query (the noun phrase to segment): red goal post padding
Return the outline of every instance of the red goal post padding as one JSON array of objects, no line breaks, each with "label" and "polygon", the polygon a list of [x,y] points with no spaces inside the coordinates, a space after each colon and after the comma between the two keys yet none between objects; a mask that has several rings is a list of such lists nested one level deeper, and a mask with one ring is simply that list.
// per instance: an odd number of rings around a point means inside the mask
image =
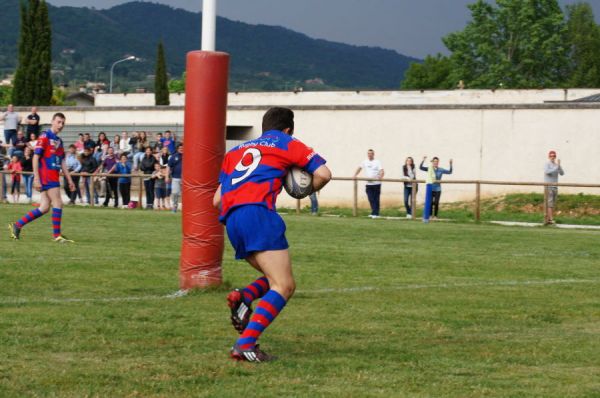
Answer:
[{"label": "red goal post padding", "polygon": [[185,139],[182,182],[182,223],[183,237],[180,264],[180,289],[201,288],[222,284],[222,260],[224,240],[224,228],[218,221],[218,212],[212,205],[213,195],[218,186],[218,178],[225,151],[227,98],[228,89],[229,55],[221,52],[194,51],[187,53],[187,65],[184,132]]}]

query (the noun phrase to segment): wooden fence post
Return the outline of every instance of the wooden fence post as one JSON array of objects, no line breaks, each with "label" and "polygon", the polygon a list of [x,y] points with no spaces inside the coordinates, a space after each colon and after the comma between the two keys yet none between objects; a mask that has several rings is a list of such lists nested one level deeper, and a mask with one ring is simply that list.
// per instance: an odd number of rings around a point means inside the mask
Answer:
[{"label": "wooden fence post", "polygon": [[355,178],[353,181],[353,216],[356,217],[357,217],[358,213],[358,182]]},{"label": "wooden fence post", "polygon": [[416,207],[417,199],[416,201],[417,189],[418,185],[414,180],[411,184],[411,193],[412,191],[411,197],[412,220],[417,220],[416,213]]},{"label": "wooden fence post", "polygon": [[143,179],[144,178],[140,175],[138,179],[139,181],[139,190],[138,197],[139,209],[143,209],[144,207],[143,208],[142,196],[144,188]]},{"label": "wooden fence post", "polygon": [[90,174],[88,182],[91,187],[91,191],[90,206],[93,207],[95,206],[96,194],[97,196],[96,190],[95,177],[92,175],[94,174]]},{"label": "wooden fence post", "polygon": [[3,170],[0,169],[0,174],[2,174],[1,195],[2,195],[0,198],[0,202],[4,202],[5,198],[7,194],[7,189],[6,175]]},{"label": "wooden fence post", "polygon": [[476,193],[475,214],[475,221],[479,223],[481,219],[481,185],[480,181],[476,181]]},{"label": "wooden fence post", "polygon": [[544,214],[544,225],[547,225],[549,220],[548,219],[548,207],[549,187],[545,185],[544,188],[543,210]]},{"label": "wooden fence post", "polygon": [[296,201],[296,214],[300,214],[301,212],[301,201],[302,200],[298,199]]}]

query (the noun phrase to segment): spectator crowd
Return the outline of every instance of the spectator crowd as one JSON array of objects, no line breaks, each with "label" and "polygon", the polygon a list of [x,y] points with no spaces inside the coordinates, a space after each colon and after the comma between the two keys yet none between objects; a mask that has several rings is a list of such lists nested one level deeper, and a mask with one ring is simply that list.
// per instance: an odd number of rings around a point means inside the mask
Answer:
[{"label": "spectator crowd", "polygon": [[[67,148],[65,158],[66,166],[71,173],[76,189],[72,193],[65,182],[65,192],[71,204],[98,205],[107,206],[130,208],[143,205],[131,200],[132,175],[139,174],[143,175],[143,182],[146,193],[146,209],[169,210],[177,213],[181,191],[181,179],[183,159],[183,142],[178,141],[173,133],[168,130],[163,133],[159,132],[152,137],[145,131],[123,132],[111,138],[101,131],[94,140],[89,133],[80,133],[76,142]],[[0,164],[3,170],[7,172],[2,174],[2,183],[3,201],[7,201],[10,193],[12,202],[18,203],[21,199],[21,188],[24,188],[24,193],[28,201],[32,202],[33,188],[33,156],[37,139],[40,133],[39,116],[35,107],[31,108],[31,113],[24,120],[10,105],[6,112],[0,115],[0,121],[4,121],[4,141],[0,140]]]},{"label": "spectator crowd", "polygon": [[[143,205],[131,200],[132,174],[142,174],[147,209],[177,211],[181,194],[181,180],[183,160],[183,145],[170,130],[158,132],[152,136],[145,131],[122,132],[110,138],[102,131],[94,138],[88,133],[80,133],[76,142],[68,147],[65,160],[76,188],[72,193],[65,182],[65,192],[71,204],[98,205],[115,207],[132,208]],[[15,112],[13,106],[9,105],[6,112],[0,114],[0,121],[4,122],[4,141],[0,140],[0,167],[7,172],[2,174],[2,201],[7,202],[10,193],[12,202],[18,203],[21,198],[21,187],[28,201],[32,202],[33,188],[33,157],[36,141],[40,133],[40,119],[35,106],[25,118]],[[407,218],[413,218],[412,199],[418,189],[418,185],[411,182],[417,179],[416,169],[426,172],[430,201],[427,218],[437,219],[442,189],[439,182],[445,174],[453,174],[453,160],[449,159],[449,169],[439,167],[439,160],[436,156],[427,165],[425,156],[417,168],[412,157],[407,157],[402,168],[402,175],[407,180],[404,184],[404,203]],[[381,188],[384,171],[382,164],[375,156],[375,152],[369,148],[366,158],[359,166],[353,176],[357,177],[363,170],[367,179],[366,192],[371,209],[370,218],[379,218]],[[544,182],[557,182],[559,174],[564,174],[555,151],[550,151],[544,170]],[[553,213],[558,187],[550,186],[547,206],[546,223],[554,223]],[[311,214],[318,214],[317,192],[311,195]]]}]

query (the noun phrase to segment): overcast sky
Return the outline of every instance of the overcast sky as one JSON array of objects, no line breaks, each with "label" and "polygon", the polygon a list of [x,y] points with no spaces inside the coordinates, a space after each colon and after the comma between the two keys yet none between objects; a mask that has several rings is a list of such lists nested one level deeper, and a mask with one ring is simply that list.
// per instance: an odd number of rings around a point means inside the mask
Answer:
[{"label": "overcast sky", "polygon": [[[463,28],[470,16],[466,5],[475,0],[218,0],[218,15],[231,19],[255,24],[280,25],[313,37],[351,44],[377,46],[395,50],[403,54],[422,58],[426,55],[445,51],[440,38],[449,33]],[[83,6],[101,8],[108,8],[131,0],[46,0],[51,4],[57,6]],[[202,0],[156,0],[152,1],[197,12],[201,9]],[[600,0],[587,0],[593,6],[596,19],[600,22]],[[575,3],[579,0],[559,0],[562,5]]]}]

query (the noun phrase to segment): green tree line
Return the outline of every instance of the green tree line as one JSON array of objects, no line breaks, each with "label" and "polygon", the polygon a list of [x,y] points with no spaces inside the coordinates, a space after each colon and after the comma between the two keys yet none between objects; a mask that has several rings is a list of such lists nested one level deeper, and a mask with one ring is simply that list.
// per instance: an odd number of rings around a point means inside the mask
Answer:
[{"label": "green tree line", "polygon": [[464,30],[450,34],[442,39],[451,55],[427,56],[423,63],[413,63],[406,72],[401,88],[410,89],[493,88],[545,88],[568,87],[600,87],[600,27],[596,24],[592,8],[588,2],[582,2],[567,6],[565,14],[556,0],[496,0],[494,5],[484,0],[478,0],[468,6],[471,13],[471,18]]}]

